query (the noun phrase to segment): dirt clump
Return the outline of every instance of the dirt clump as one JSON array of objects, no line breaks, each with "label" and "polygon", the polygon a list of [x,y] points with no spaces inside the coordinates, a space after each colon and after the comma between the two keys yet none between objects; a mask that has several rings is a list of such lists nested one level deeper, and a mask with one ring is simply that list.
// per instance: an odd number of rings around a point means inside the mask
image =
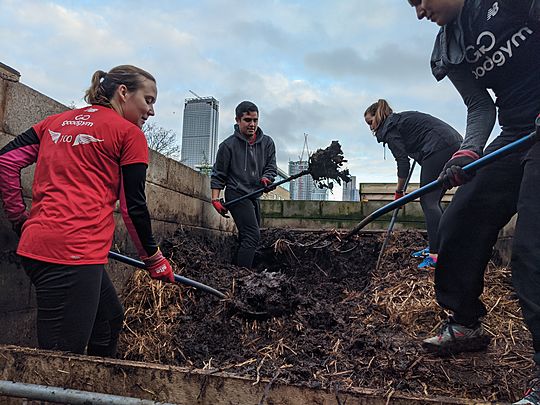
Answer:
[{"label": "dirt clump", "polygon": [[341,169],[342,165],[347,162],[344,158],[341,146],[338,141],[332,141],[330,146],[324,149],[319,149],[310,156],[308,164],[309,166],[309,171],[317,187],[321,188],[326,188],[333,189],[333,184],[332,179],[336,181],[340,185],[342,180],[347,183],[351,181],[351,177],[348,169]]},{"label": "dirt clump", "polygon": [[181,230],[163,246],[164,253],[172,259],[177,273],[209,285],[225,293],[227,297],[222,300],[194,289],[152,281],[142,272],[136,273],[125,290],[126,321],[120,347],[122,358],[204,369],[223,370],[255,379],[274,378],[281,382],[336,389],[359,387],[376,389],[386,396],[399,392],[429,397],[446,396],[495,401],[512,401],[520,395],[523,382],[532,372],[530,337],[522,322],[517,300],[511,287],[509,270],[489,263],[483,298],[489,313],[485,320],[492,341],[487,352],[461,354],[443,359],[424,352],[419,342],[437,331],[446,315],[435,302],[433,290],[433,272],[417,270],[418,261],[409,254],[426,246],[425,236],[417,231],[395,231],[377,273],[374,269],[382,242],[382,234],[364,232],[355,236],[344,247],[337,232],[327,234],[327,244],[320,244],[321,233],[286,230],[264,230],[254,271],[228,264],[234,248],[234,240],[215,242]]}]

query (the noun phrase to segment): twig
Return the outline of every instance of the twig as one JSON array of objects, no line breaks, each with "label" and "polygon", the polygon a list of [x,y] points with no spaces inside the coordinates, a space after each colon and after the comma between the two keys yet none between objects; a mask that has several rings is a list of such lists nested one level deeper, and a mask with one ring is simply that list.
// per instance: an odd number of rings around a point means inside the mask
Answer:
[{"label": "twig", "polygon": [[275,382],[278,377],[280,373],[280,369],[279,368],[269,383],[267,384],[263,393],[263,395],[260,400],[258,405],[264,405],[264,403],[266,400],[267,395],[268,395],[273,383]]}]

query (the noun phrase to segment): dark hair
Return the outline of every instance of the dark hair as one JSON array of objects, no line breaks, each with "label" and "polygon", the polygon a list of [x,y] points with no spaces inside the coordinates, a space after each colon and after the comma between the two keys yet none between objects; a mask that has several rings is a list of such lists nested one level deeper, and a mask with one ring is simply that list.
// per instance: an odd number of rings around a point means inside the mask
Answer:
[{"label": "dark hair", "polygon": [[91,80],[91,84],[85,93],[84,99],[89,104],[96,105],[111,106],[110,102],[115,93],[116,89],[121,85],[125,85],[130,92],[135,91],[139,88],[143,78],[156,82],[155,78],[149,73],[144,70],[132,65],[121,65],[113,68],[107,73],[103,71],[99,70],[94,73]]},{"label": "dark hair", "polygon": [[372,127],[376,131],[381,124],[393,111],[385,99],[380,99],[375,103],[374,103],[368,107],[364,113],[364,117],[368,113],[373,116],[373,123]]},{"label": "dark hair", "polygon": [[255,112],[259,113],[257,106],[253,103],[249,101],[243,101],[236,107],[235,112],[236,118],[240,118],[242,117],[244,113]]}]

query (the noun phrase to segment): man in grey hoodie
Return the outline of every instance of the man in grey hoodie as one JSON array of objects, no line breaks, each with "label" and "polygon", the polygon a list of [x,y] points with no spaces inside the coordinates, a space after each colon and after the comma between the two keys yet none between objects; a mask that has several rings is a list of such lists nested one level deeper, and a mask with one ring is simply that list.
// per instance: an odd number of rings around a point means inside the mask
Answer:
[{"label": "man in grey hoodie", "polygon": [[[220,144],[211,175],[212,203],[217,212],[226,218],[228,211],[220,198],[220,191],[225,189],[225,200],[230,201],[264,187],[269,191],[277,173],[274,142],[270,136],[264,134],[262,129],[258,127],[259,112],[257,106],[249,101],[243,101],[236,108],[236,119],[235,132]],[[239,241],[239,247],[236,259],[236,265],[248,268],[252,267],[254,257],[260,238],[260,207],[259,198],[261,193],[234,204],[228,207],[238,229]]]}]

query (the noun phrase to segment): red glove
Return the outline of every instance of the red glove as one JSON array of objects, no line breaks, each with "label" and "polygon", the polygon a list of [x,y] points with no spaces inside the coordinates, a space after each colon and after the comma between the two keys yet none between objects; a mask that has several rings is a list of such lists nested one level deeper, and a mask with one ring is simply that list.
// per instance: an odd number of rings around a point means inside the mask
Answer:
[{"label": "red glove", "polygon": [[264,192],[269,192],[275,189],[275,187],[271,187],[271,185],[273,182],[269,179],[265,177],[261,177],[260,182],[265,188]]},{"label": "red glove", "polygon": [[226,218],[229,218],[228,214],[227,216],[228,211],[226,207],[223,204],[223,200],[219,199],[213,199],[212,202],[212,204],[216,211],[221,215]]},{"label": "red glove", "polygon": [[169,262],[162,254],[158,247],[158,251],[150,257],[143,257],[142,259],[146,266],[146,270],[150,273],[151,278],[156,279],[167,282],[175,282],[174,278],[174,274],[171,266]]},{"label": "red glove", "polygon": [[397,200],[403,197],[404,195],[404,194],[403,190],[396,190],[394,196],[394,200]]},{"label": "red glove", "polygon": [[461,168],[479,159],[479,155],[475,152],[471,150],[458,150],[445,165],[438,179],[443,181],[443,188],[447,190],[464,184],[469,181],[474,177],[475,173],[471,172],[467,173]]}]

